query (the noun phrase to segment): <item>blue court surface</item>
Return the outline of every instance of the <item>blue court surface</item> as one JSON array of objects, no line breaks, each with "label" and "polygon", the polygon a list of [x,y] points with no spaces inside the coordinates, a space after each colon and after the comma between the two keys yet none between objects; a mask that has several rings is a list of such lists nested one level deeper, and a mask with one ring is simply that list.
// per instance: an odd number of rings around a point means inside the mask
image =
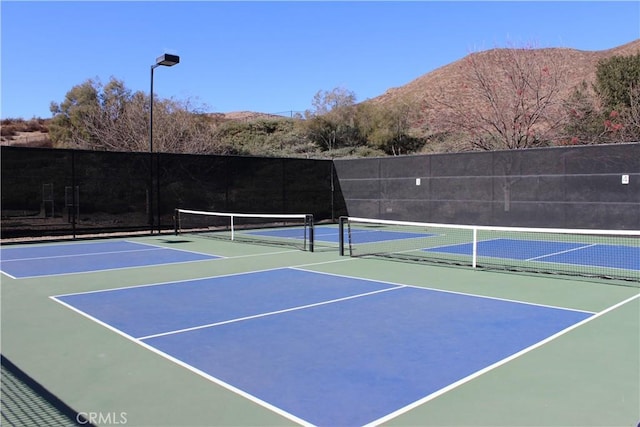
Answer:
[{"label": "blue court surface", "polygon": [[127,241],[110,241],[108,242],[99,242],[18,247],[0,248],[0,269],[2,273],[14,278],[25,278],[109,270],[115,269],[197,261],[216,259],[221,257],[216,256]]},{"label": "blue court surface", "polygon": [[[529,261],[592,266],[640,271],[640,247],[548,241],[521,240],[501,238],[477,242],[477,256],[525,261]],[[428,252],[447,253],[471,256],[473,249],[472,243],[466,243],[423,249]]]},{"label": "blue court surface", "polygon": [[498,368],[505,360],[590,317],[593,313],[427,289],[290,268],[280,269],[51,297],[66,306],[175,361],[199,374],[297,422],[326,426],[364,425],[384,418],[486,369]]}]

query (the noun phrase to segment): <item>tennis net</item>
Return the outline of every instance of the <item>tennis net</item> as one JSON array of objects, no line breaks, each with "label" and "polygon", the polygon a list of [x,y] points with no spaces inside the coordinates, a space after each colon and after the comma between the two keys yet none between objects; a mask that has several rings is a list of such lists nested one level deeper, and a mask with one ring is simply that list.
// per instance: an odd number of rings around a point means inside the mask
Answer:
[{"label": "tennis net", "polygon": [[181,209],[176,209],[174,217],[175,235],[191,233],[210,238],[250,243],[290,246],[299,249],[314,252],[314,227],[312,214],[271,214],[215,212]]},{"label": "tennis net", "polygon": [[640,282],[640,230],[598,230],[503,227],[439,224],[349,217],[341,217],[340,222],[340,253],[355,257],[378,256],[414,261],[421,261],[452,264],[481,268],[534,272],[539,272],[619,279],[632,282]]}]

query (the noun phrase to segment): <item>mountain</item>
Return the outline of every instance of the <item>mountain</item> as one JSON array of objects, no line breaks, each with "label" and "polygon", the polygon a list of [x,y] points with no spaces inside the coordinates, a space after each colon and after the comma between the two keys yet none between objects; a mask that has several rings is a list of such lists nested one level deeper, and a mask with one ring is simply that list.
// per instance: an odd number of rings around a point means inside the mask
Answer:
[{"label": "mountain", "polygon": [[[390,89],[380,96],[364,101],[383,105],[396,103],[402,100],[415,102],[421,106],[420,113],[414,120],[413,126],[418,127],[427,123],[432,132],[443,130],[446,125],[443,120],[442,103],[438,103],[435,98],[439,96],[443,102],[450,104],[461,98],[468,79],[465,75],[465,67],[468,67],[469,60],[479,60],[490,55],[495,59],[505,58],[512,53],[513,49],[492,49],[471,54],[459,60],[439,68],[423,75],[403,86]],[[564,100],[572,93],[575,87],[584,81],[589,85],[595,81],[597,66],[599,61],[614,56],[628,56],[640,53],[640,38],[624,45],[607,50],[597,51],[587,51],[565,48],[519,49],[519,53],[531,56],[534,62],[537,58],[543,58],[557,64],[564,77],[559,87],[559,97]]]}]

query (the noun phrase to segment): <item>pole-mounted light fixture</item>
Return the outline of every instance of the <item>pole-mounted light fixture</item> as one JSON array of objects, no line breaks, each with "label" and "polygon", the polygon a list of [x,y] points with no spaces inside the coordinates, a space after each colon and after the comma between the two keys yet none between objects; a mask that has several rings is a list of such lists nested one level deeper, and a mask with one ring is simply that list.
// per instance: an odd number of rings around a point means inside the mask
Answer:
[{"label": "pole-mounted light fixture", "polygon": [[160,66],[173,66],[179,63],[180,59],[178,55],[169,54],[165,54],[157,58],[155,63],[151,67],[151,76],[149,116],[149,141],[150,163],[149,209],[149,221],[151,228],[151,233],[153,233],[154,222],[153,207],[153,165],[153,105],[154,93],[153,89],[154,75],[154,69]]},{"label": "pole-mounted light fixture", "polygon": [[154,69],[160,66],[167,66],[169,67],[178,64],[180,59],[179,56],[170,54],[164,54],[156,59],[156,63],[151,66],[151,77],[150,100],[150,125],[149,138],[150,152],[153,152],[153,125],[153,93]]},{"label": "pole-mounted light fixture", "polygon": [[153,66],[154,68],[160,65],[167,66],[171,66],[175,65],[179,63],[179,56],[170,54],[164,54],[156,59],[156,64]]}]

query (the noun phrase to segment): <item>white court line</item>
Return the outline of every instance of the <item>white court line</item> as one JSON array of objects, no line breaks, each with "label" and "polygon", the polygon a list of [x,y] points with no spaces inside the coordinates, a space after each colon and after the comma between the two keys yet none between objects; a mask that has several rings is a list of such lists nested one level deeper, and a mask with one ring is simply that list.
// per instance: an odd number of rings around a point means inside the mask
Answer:
[{"label": "white court line", "polygon": [[28,279],[34,279],[72,275],[100,273],[133,269],[137,269],[155,267],[159,267],[200,262],[214,261],[223,258],[211,254],[212,258],[208,259],[194,260],[174,262],[170,262],[159,264],[148,264],[137,266],[118,267],[112,268],[71,272],[57,273],[42,275],[16,277],[15,280]]},{"label": "white court line", "polygon": [[[281,269],[290,268],[288,267],[274,267],[260,270],[231,273],[215,276],[210,276],[187,279],[179,279],[171,281],[137,285],[133,285],[114,288],[102,289],[58,295],[53,296],[54,298],[67,296],[80,295],[95,293],[118,291],[122,290],[133,289],[182,283],[186,283],[211,279],[221,278],[242,275],[272,271]],[[226,258],[230,260],[235,258]]]},{"label": "white court line", "polygon": [[484,368],[441,389],[431,394],[368,424],[365,427],[377,426],[401,415],[454,389],[468,382],[511,361],[560,337],[575,329],[600,317],[636,299],[640,298],[640,293],[633,296],[573,325],[530,346],[510,356]]},{"label": "white court line", "polygon": [[[527,259],[524,261],[533,261],[544,258],[553,256],[567,253],[584,249],[595,246],[597,246],[597,244],[590,244],[588,245],[582,246],[553,253],[541,255],[539,256]],[[563,264],[565,263],[561,262],[561,261],[557,263]]]},{"label": "white court line", "polygon": [[137,339],[142,340],[170,335],[218,326],[233,323],[259,318],[295,311],[331,304],[372,295],[404,288],[406,286],[396,286],[398,287],[384,289],[345,297],[290,308],[269,312],[218,322],[187,328],[161,333],[140,337]]},{"label": "white court line", "polygon": [[[378,280],[310,270],[298,267],[283,267],[253,272],[232,274],[221,276],[215,276],[203,279],[193,279],[188,281],[195,281],[220,278],[238,275],[257,273],[282,269],[291,269],[316,274],[380,283],[392,286],[394,287],[355,295],[279,310],[244,317],[206,324],[139,337],[136,339],[143,340],[198,330],[254,319],[320,306],[326,305],[385,292],[404,288],[408,288],[459,295],[519,304],[533,306],[590,314],[594,314],[594,312],[589,311],[521,301],[495,297],[472,294],[411,285],[402,284]],[[133,287],[137,288],[156,285],[144,285]],[[102,291],[91,291],[86,293],[106,292],[107,290]],[[163,283],[163,284],[180,283],[183,281]],[[126,288],[118,288],[113,290],[128,289]]]},{"label": "white court line", "polygon": [[[264,268],[266,269],[229,273],[221,275],[200,277],[189,279],[179,279],[171,281],[161,282],[146,284],[132,285],[113,288],[102,289],[64,294],[54,295],[53,298],[68,296],[105,292],[117,291],[131,289],[167,285],[181,283],[186,283],[204,280],[220,278],[257,273],[266,272],[295,267],[279,266],[280,267]],[[354,259],[347,258],[342,259],[315,263],[301,264],[301,266],[326,264],[331,263],[349,261]],[[270,255],[275,253],[270,253],[266,254],[244,255],[241,256],[225,258],[223,259],[231,259]],[[295,250],[285,252],[300,252]],[[200,261],[191,261],[195,263]],[[395,284],[398,286],[401,284]]]},{"label": "white court line", "polygon": [[4,271],[0,270],[0,274],[1,273],[8,277],[12,279],[18,280],[18,278],[17,278],[12,275],[11,275]]},{"label": "white court line", "polygon": [[176,358],[140,340],[135,338],[104,322],[54,297],[49,297],[53,300],[86,318],[95,322],[113,332],[174,363],[236,394],[269,410],[301,425],[307,427],[313,427],[313,424],[306,421],[277,407],[222,380],[196,368],[179,359]]},{"label": "white court line", "polygon": [[[131,243],[149,246],[154,248],[158,248],[177,251],[182,252],[200,254],[198,255],[215,256],[222,258],[224,258],[224,257],[216,255],[214,255],[202,252],[189,250],[187,249],[176,248],[169,246],[164,246],[162,245],[145,242],[141,242],[130,240],[125,240],[126,242]],[[168,243],[171,244],[173,243]]]},{"label": "white court line", "polygon": [[139,249],[125,250],[117,251],[95,252],[76,254],[46,256],[27,258],[4,260],[1,262],[6,263],[17,261],[27,261],[36,260],[51,259],[64,258],[83,257],[90,256],[114,254],[151,251],[156,250],[171,249],[162,247],[154,247]]},{"label": "white court line", "polygon": [[516,300],[485,295],[475,294],[458,291],[447,290],[416,285],[410,285],[375,279],[371,279],[355,276],[349,276],[340,274],[323,272],[301,268],[301,267],[306,266],[318,265],[324,263],[318,263],[314,264],[309,264],[288,268],[304,271],[359,280],[369,281],[386,284],[394,286],[400,286],[422,290],[472,297],[507,302],[525,305],[541,307],[590,314],[595,314],[596,312],[559,306]]},{"label": "white court line", "polygon": [[[186,249],[182,249],[164,246],[151,244],[152,243],[142,243],[151,246],[156,246],[160,248],[198,254],[202,255],[215,257],[223,259],[231,259],[253,257],[266,256],[282,254],[289,253],[297,253],[302,252],[298,249],[294,249],[279,251],[270,252],[264,253],[243,255],[233,256],[225,256],[202,252],[198,251],[194,251]],[[134,243],[138,243],[140,242],[131,241]]]},{"label": "white court line", "polygon": [[[92,252],[73,254],[35,257],[29,258],[20,258],[1,261],[5,263],[16,261],[24,261],[48,259],[65,258],[100,255],[139,252],[157,250],[165,250],[183,252],[216,257],[225,258],[221,256],[178,248],[169,247],[145,242],[141,242],[130,240],[121,240],[124,242],[142,246],[146,248],[137,249],[121,250],[98,252]],[[72,245],[89,245],[97,243],[95,242],[86,242],[82,243],[76,243]],[[46,276],[29,276],[32,277],[48,277]],[[91,270],[94,271],[108,271],[106,270]],[[71,273],[61,273],[64,274],[73,274]],[[61,247],[66,245],[57,245]],[[39,247],[46,247],[44,246],[36,246]]]},{"label": "white court line", "polygon": [[[448,248],[464,246],[473,245],[473,241],[467,241],[463,242],[450,244],[452,243],[430,247],[418,249],[421,251],[430,252],[440,253],[438,254],[456,255],[464,257],[472,257],[472,253],[459,252],[442,252],[437,249],[444,249]],[[488,242],[503,240],[502,238],[490,238],[492,239],[480,240],[477,242],[478,244]],[[435,235],[439,237],[444,236],[448,236],[445,234],[439,235],[437,234]],[[403,252],[408,252],[407,250]]]}]

